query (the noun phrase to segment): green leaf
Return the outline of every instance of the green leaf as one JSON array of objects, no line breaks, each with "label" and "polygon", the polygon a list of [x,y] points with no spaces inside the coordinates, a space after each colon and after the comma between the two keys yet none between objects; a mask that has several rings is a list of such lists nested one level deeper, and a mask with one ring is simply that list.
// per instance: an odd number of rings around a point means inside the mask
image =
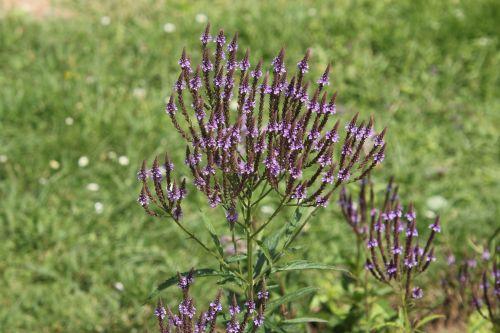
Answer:
[{"label": "green leaf", "polygon": [[417,329],[434,320],[441,318],[445,318],[445,316],[443,315],[437,314],[433,314],[425,317],[418,321],[418,322],[415,327]]},{"label": "green leaf", "polygon": [[329,321],[320,318],[308,317],[303,317],[301,318],[297,318],[285,320],[281,323],[288,324],[293,324],[308,323],[312,322],[321,323],[326,323]]},{"label": "green leaf", "polygon": [[272,266],[272,257],[270,252],[265,243],[259,240],[256,240],[256,241],[260,248],[262,252],[266,258],[270,266]]},{"label": "green leaf", "polygon": [[204,213],[200,210],[201,215],[204,223],[211,236],[213,242],[216,247],[218,252],[222,259],[223,257],[223,249],[220,243],[220,241],[215,229]]},{"label": "green leaf", "polygon": [[318,290],[318,288],[314,287],[305,287],[281,297],[268,303],[266,312],[270,313],[274,309],[282,304],[289,302],[293,300],[304,296],[308,294],[310,294]]},{"label": "green leaf", "polygon": [[[148,296],[147,301],[151,300],[154,297],[163,290],[168,288],[174,285],[178,282],[178,277],[179,276],[175,275],[164,281],[155,289],[155,291]],[[218,271],[217,271],[213,269],[206,268],[204,269],[198,269],[193,271],[193,276],[198,277],[221,276],[226,277],[229,275],[228,274]],[[183,272],[185,273],[181,273],[181,275],[185,275],[189,273],[190,272]]]},{"label": "green leaf", "polygon": [[235,255],[227,258],[226,261],[227,263],[231,263],[241,261],[246,259],[247,257],[247,255],[245,254],[241,254],[239,255]]},{"label": "green leaf", "polygon": [[293,261],[281,267],[274,267],[271,272],[273,273],[282,271],[305,270],[315,269],[320,270],[331,270],[342,271],[350,274],[348,270],[341,268],[333,266],[320,263],[316,263],[305,260],[296,260],[298,261]]}]

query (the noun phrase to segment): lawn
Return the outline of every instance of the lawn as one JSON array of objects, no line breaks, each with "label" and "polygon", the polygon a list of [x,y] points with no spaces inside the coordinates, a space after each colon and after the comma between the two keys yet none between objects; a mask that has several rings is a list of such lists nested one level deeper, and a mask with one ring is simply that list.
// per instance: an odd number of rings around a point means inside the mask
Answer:
[{"label": "lawn", "polygon": [[[135,176],[142,160],[169,150],[180,166],[185,149],[162,109],[178,73],[177,64],[183,45],[199,61],[199,37],[208,18],[214,28],[223,28],[230,34],[239,31],[240,48],[250,47],[252,64],[262,57],[267,67],[282,46],[286,47],[287,63],[293,67],[309,46],[312,51],[311,77],[318,77],[329,62],[333,65],[331,90],[338,91],[339,116],[344,122],[358,111],[363,116],[374,115],[377,129],[388,126],[386,160],[371,176],[381,185],[393,174],[401,185],[401,197],[414,201],[420,215],[430,218],[440,213],[443,225],[442,247],[461,253],[497,230],[500,205],[500,150],[499,37],[500,7],[497,1],[478,0],[474,1],[235,1],[54,1],[45,15],[3,10],[0,4],[0,258],[0,330],[7,332],[116,332],[153,331],[152,303],[143,303],[157,284],[177,271],[212,265],[171,223],[147,217],[135,201],[140,188]],[[352,253],[352,237],[339,217],[337,205],[332,204],[317,217],[300,241],[307,255],[328,264],[342,264],[339,253]],[[209,211],[203,197],[192,193],[184,223],[197,230],[201,213]],[[339,273],[311,274],[300,279],[324,285],[334,280]],[[222,212],[209,212],[214,219],[223,217]],[[195,293],[206,292],[200,283]]]}]

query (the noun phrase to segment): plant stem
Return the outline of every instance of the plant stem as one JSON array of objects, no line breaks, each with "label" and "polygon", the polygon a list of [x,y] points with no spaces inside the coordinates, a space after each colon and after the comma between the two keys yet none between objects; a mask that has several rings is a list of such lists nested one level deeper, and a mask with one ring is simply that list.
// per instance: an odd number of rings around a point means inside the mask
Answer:
[{"label": "plant stem", "polygon": [[249,299],[253,299],[253,247],[252,232],[251,209],[251,203],[249,198],[247,206],[246,207],[245,226],[247,245],[247,291]]}]

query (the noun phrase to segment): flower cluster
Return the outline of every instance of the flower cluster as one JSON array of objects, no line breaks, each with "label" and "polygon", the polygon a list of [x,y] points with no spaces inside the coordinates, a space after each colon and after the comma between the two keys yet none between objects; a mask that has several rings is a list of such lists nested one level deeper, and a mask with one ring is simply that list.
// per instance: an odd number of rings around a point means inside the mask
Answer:
[{"label": "flower cluster", "polygon": [[[238,199],[247,198],[260,186],[267,187],[279,195],[283,203],[294,202],[301,205],[325,206],[334,189],[344,182],[363,178],[384,159],[385,144],[384,140],[385,130],[377,134],[373,129],[373,120],[359,122],[357,114],[345,126],[346,132],[342,142],[340,122],[331,123],[332,116],[336,114],[336,93],[329,98],[325,88],[329,83],[330,65],[314,86],[304,79],[309,67],[309,50],[297,65],[299,71],[294,75],[290,75],[285,65],[285,53],[283,48],[272,62],[270,72],[264,72],[262,59],[251,69],[248,49],[241,60],[237,56],[237,34],[228,44],[222,30],[215,36],[211,36],[209,24],[201,37],[202,59],[201,64],[193,69],[190,58],[184,50],[179,61],[181,72],[174,86],[174,91],[166,105],[166,111],[177,131],[187,143],[185,162],[191,171],[195,186],[205,194],[211,207],[221,205],[225,208],[228,221],[233,224],[239,219],[235,207]],[[209,44],[212,40],[215,45],[215,52],[210,51]]]},{"label": "flower cluster", "polygon": [[[218,292],[215,298],[209,305],[208,309],[196,316],[197,311],[194,300],[189,293],[189,289],[193,281],[193,270],[185,276],[179,275],[179,281],[178,285],[183,293],[183,297],[178,306],[178,312],[174,313],[169,307],[165,308],[161,300],[159,302],[154,314],[158,321],[160,333],[171,333],[169,332],[184,333],[223,332],[221,328],[217,328],[217,319],[219,315],[226,317],[223,313],[223,308],[221,303],[222,291]],[[226,333],[232,333],[255,332],[264,324],[264,314],[269,293],[268,294],[264,284],[261,289],[257,294],[257,300],[249,299],[244,304],[244,310],[239,306],[235,296],[233,296],[231,305],[228,307],[229,319],[226,324]]]},{"label": "flower cluster", "polygon": [[365,235],[367,251],[367,257],[365,267],[379,280],[388,283],[395,281],[402,282],[405,288],[406,298],[411,297],[417,299],[423,296],[422,288],[412,286],[412,277],[425,271],[435,259],[434,254],[433,241],[437,233],[441,231],[439,217],[428,227],[432,230],[423,248],[418,245],[418,231],[416,227],[416,214],[411,203],[405,214],[397,196],[398,188],[393,183],[392,177],[385,191],[384,200],[380,210],[374,208],[374,194],[370,184],[370,199],[366,201],[366,183],[362,180],[358,208],[354,207],[351,196],[344,190],[341,196],[340,204],[346,219],[357,235]]},{"label": "flower cluster", "polygon": [[[142,188],[138,198],[139,203],[149,215],[158,216],[157,209],[161,210],[177,221],[182,217],[181,203],[186,194],[186,184],[184,179],[179,185],[172,177],[173,165],[168,156],[169,155],[165,155],[164,163],[161,167],[156,157],[150,170],[146,168],[146,162],[144,161],[140,170],[137,175],[138,180],[142,182]],[[154,195],[147,182],[150,178],[154,189]],[[154,209],[151,204],[155,205]]]},{"label": "flower cluster", "polygon": [[479,314],[484,318],[489,320],[496,325],[500,324],[500,312],[498,308],[500,303],[500,270],[498,267],[498,256],[491,258],[488,251],[486,259],[483,251],[483,260],[487,261],[491,267],[486,267],[480,275],[480,278],[475,281],[471,279],[472,302]]}]

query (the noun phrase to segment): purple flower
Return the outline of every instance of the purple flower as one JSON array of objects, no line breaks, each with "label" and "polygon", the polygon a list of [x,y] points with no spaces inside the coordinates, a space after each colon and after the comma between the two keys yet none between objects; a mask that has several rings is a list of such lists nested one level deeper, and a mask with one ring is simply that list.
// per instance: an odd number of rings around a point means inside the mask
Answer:
[{"label": "purple flower", "polygon": [[488,261],[491,257],[491,255],[488,249],[484,249],[483,253],[482,253],[481,257],[484,261]]},{"label": "purple flower", "polygon": [[173,96],[172,98],[171,96],[167,104],[165,109],[167,114],[171,116],[175,115],[177,108],[173,100]]},{"label": "purple flower", "polygon": [[278,56],[273,59],[272,63],[274,70],[275,73],[286,73],[286,69],[281,56]]},{"label": "purple flower", "polygon": [[395,254],[401,254],[403,250],[403,247],[401,246],[394,246],[392,249],[392,253]]},{"label": "purple flower", "polygon": [[142,169],[138,171],[137,175],[137,179],[141,181],[145,181],[147,178],[147,174],[146,170]]},{"label": "purple flower", "polygon": [[246,306],[249,313],[253,313],[255,311],[256,307],[255,302],[251,301],[253,300],[248,300],[250,301],[245,302],[245,306]]},{"label": "purple flower", "polygon": [[387,267],[387,271],[388,275],[392,277],[396,275],[397,271],[397,267],[396,266],[394,263],[390,263]]},{"label": "purple flower", "polygon": [[226,329],[226,333],[238,333],[240,329],[240,324],[237,322],[229,321],[227,324]]},{"label": "purple flower", "polygon": [[367,243],[367,248],[370,249],[378,246],[378,243],[376,239],[370,239]]},{"label": "purple flower", "polygon": [[213,69],[213,65],[208,58],[204,59],[203,60],[201,66],[202,71],[206,73],[211,71]]},{"label": "purple flower", "polygon": [[419,299],[423,297],[423,290],[419,287],[414,287],[412,290],[412,298],[415,299]]},{"label": "purple flower", "polygon": [[441,228],[437,222],[435,223],[434,223],[430,225],[429,224],[429,228],[435,232],[439,233],[440,231],[441,233]]},{"label": "purple flower", "polygon": [[380,164],[385,159],[385,155],[383,151],[381,151],[377,152],[374,156],[373,159],[376,164]]},{"label": "purple flower", "polygon": [[328,199],[326,197],[322,196],[318,196],[316,199],[315,204],[316,202],[316,207],[326,207],[328,203]]},{"label": "purple flower", "polygon": [[447,256],[447,264],[449,265],[453,265],[456,261],[455,256],[453,254],[449,254],[451,255]]},{"label": "purple flower", "polygon": [[221,31],[220,31],[216,39],[215,38],[215,43],[220,47],[221,47],[225,44],[226,40],[226,39],[223,32]]},{"label": "purple flower", "polygon": [[299,200],[304,199],[305,199],[307,195],[305,186],[303,184],[299,184],[296,188],[294,193],[291,196],[291,198]]},{"label": "purple flower", "polygon": [[228,222],[232,225],[234,225],[238,220],[238,214],[237,210],[233,207],[230,207],[226,212],[226,218]]},{"label": "purple flower", "polygon": [[298,61],[297,66],[301,73],[304,74],[308,72],[309,68],[309,67],[306,57],[299,62]]},{"label": "purple flower", "polygon": [[364,264],[366,265],[364,266],[366,270],[373,270],[375,268],[372,262],[368,261]]},{"label": "purple flower", "polygon": [[178,286],[183,290],[187,290],[189,287],[193,282],[193,277],[192,273],[188,273],[187,275],[179,277]]},{"label": "purple flower", "polygon": [[409,211],[405,216],[408,221],[413,221],[416,217],[416,212],[412,211]]},{"label": "purple flower", "polygon": [[229,312],[231,316],[235,316],[235,315],[240,313],[241,311],[239,306],[237,305],[230,305],[229,308]]},{"label": "purple flower", "polygon": [[201,78],[198,76],[194,76],[189,82],[190,87],[195,91],[199,90],[199,87],[200,89],[202,85]]},{"label": "purple flower", "polygon": [[323,74],[318,80],[317,82],[320,86],[321,87],[329,85],[329,66],[326,71]]},{"label": "purple flower", "polygon": [[182,315],[187,316],[190,318],[193,318],[196,312],[196,308],[194,307],[193,300],[190,298],[186,299],[184,299],[179,305],[179,311]]},{"label": "purple flower", "polygon": [[264,324],[264,315],[262,314],[258,314],[253,320],[253,322],[255,326],[260,327]]},{"label": "purple flower", "polygon": [[262,71],[260,70],[252,70],[250,74],[252,78],[258,79],[259,78],[262,76]]},{"label": "purple flower", "polygon": [[266,290],[261,290],[257,292],[257,296],[259,300],[267,300],[269,297],[269,292]]},{"label": "purple flower", "polygon": [[338,179],[342,181],[346,181],[349,180],[350,176],[350,173],[348,169],[342,168],[344,169],[340,169],[338,173]]},{"label": "purple flower", "polygon": [[153,180],[158,182],[162,180],[162,174],[161,169],[157,166],[153,166],[153,167],[150,171],[151,176]]},{"label": "purple flower", "polygon": [[248,59],[247,58],[243,59],[239,64],[239,68],[240,66],[241,71],[245,71],[249,69],[250,67],[250,63]]},{"label": "purple flower", "polygon": [[410,236],[414,237],[418,237],[418,230],[415,228],[411,229],[413,228],[407,228],[406,232],[406,236],[408,237]]},{"label": "purple flower", "polygon": [[212,39],[211,35],[207,32],[205,32],[201,35],[200,39],[201,43],[206,46]]},{"label": "purple flower", "polygon": [[157,318],[158,318],[162,320],[164,319],[166,315],[166,311],[164,307],[163,306],[159,306],[155,309],[154,314]]},{"label": "purple flower", "polygon": [[334,181],[333,169],[330,169],[330,170],[323,174],[322,181],[322,183],[325,183],[332,184]]}]

